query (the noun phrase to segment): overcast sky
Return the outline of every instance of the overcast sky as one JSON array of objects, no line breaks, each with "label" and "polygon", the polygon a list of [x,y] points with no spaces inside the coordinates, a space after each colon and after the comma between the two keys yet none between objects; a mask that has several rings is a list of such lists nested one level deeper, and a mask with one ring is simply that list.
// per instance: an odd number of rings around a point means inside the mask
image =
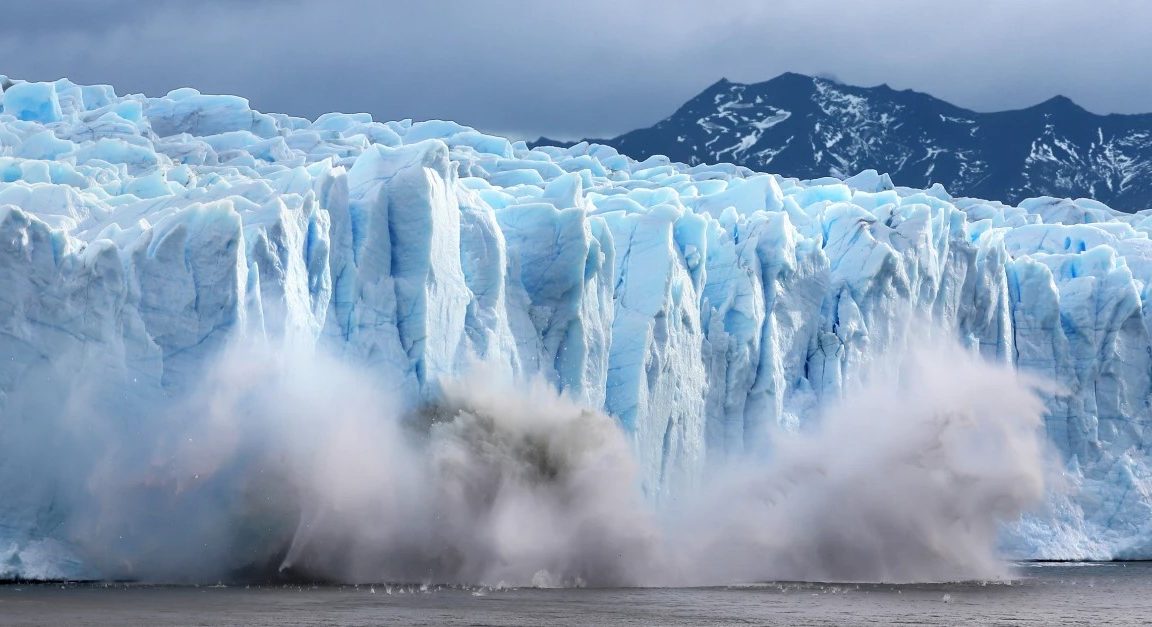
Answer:
[{"label": "overcast sky", "polygon": [[1152,112],[1152,0],[702,0],[574,0],[570,2],[486,0],[217,0],[205,3],[176,0],[39,0],[0,4],[0,74],[28,80],[50,80],[65,76],[82,83],[110,83],[120,91],[160,95],[179,86],[247,96],[258,109],[313,117],[326,111],[369,111],[378,119],[445,118],[514,137],[602,137],[653,124],[720,77],[742,82],[764,81],[784,71],[828,74],[851,84],[913,88],[980,111],[1029,106],[1061,93],[1094,112]]}]

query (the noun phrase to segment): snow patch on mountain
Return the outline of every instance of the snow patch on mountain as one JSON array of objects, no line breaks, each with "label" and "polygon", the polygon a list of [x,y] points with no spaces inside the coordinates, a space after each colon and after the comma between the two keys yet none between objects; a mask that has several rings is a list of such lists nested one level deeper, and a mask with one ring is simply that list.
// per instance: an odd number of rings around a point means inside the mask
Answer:
[{"label": "snow patch on mountain", "polygon": [[1094,115],[1061,96],[1023,110],[979,114],[914,91],[896,91],[886,86],[856,87],[821,78],[789,73],[756,85],[720,80],[654,126],[596,142],[609,145],[638,158],[661,154],[688,164],[732,162],[760,171],[769,170],[805,179],[829,176],[844,178],[869,168],[888,173],[900,185],[923,188],[939,183],[955,194],[1017,203],[1032,196],[1089,197],[1129,212],[1152,208],[1152,115]]}]

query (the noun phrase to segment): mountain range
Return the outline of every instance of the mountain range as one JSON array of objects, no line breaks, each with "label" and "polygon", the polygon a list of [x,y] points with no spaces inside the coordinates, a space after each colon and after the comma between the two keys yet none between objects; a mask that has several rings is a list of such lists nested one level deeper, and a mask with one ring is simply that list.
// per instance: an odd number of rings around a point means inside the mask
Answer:
[{"label": "mountain range", "polygon": [[[721,79],[653,126],[628,132],[614,138],[586,140],[611,146],[638,160],[658,153],[687,164],[727,162],[804,179],[850,176],[868,168],[889,174],[895,185],[923,188],[939,182],[953,195],[995,199],[1014,204],[1028,197],[1047,196],[1095,199],[1119,210],[1132,212],[1152,207],[1152,114],[1094,114],[1061,95],[1026,109],[984,113],[961,108],[927,94],[882,86],[854,87],[825,78],[786,73],[762,83],[746,84]],[[541,137],[535,144],[568,146],[574,143]]]}]

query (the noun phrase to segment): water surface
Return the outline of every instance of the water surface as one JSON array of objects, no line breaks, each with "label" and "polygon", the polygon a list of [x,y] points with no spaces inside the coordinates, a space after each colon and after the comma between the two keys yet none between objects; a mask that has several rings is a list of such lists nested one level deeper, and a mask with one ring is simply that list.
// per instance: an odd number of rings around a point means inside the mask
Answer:
[{"label": "water surface", "polygon": [[1116,563],[1112,564],[1023,564],[1017,569],[1018,577],[1010,582],[898,585],[861,585],[780,583],[689,589],[464,589],[433,586],[333,586],[189,587],[110,584],[0,585],[0,623],[7,625],[330,625],[334,624],[471,625],[815,625],[956,625],[979,624],[1043,625],[1150,624],[1152,618],[1152,563]]}]

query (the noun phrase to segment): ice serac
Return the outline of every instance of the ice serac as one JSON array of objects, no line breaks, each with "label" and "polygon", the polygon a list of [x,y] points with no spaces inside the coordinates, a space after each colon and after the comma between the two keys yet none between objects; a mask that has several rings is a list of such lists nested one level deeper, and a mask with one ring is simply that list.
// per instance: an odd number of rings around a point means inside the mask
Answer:
[{"label": "ice serac", "polygon": [[[956,338],[981,355],[1053,379],[1065,392],[1050,394],[1045,429],[1075,488],[1009,530],[1009,542],[1022,556],[1055,558],[1152,557],[1152,309],[1152,213],[1121,214],[1093,201],[1037,198],[1016,206],[893,185],[886,176],[867,171],[850,178],[801,181],[723,164],[687,166],[657,156],[638,162],[601,145],[532,148],[449,122],[379,122],[364,114],[327,114],[314,121],[253,111],[244,99],[180,89],[161,98],[116,95],[110,87],[0,79],[0,348],[0,431],[77,397],[118,407],[123,421],[148,421],[137,403],[174,394],[198,380],[210,358],[236,339],[268,339],[320,346],[364,366],[381,386],[415,402],[437,396],[441,382],[478,361],[513,375],[541,377],[572,398],[611,413],[632,439],[647,494],[658,501],[701,479],[710,463],[761,452],[777,429],[801,429],[822,405],[859,379],[877,356],[906,348],[933,330]],[[22,457],[0,458],[0,575],[66,576],[71,572],[49,486],[21,473]],[[99,387],[46,397],[25,393],[44,382],[98,379]]]}]

